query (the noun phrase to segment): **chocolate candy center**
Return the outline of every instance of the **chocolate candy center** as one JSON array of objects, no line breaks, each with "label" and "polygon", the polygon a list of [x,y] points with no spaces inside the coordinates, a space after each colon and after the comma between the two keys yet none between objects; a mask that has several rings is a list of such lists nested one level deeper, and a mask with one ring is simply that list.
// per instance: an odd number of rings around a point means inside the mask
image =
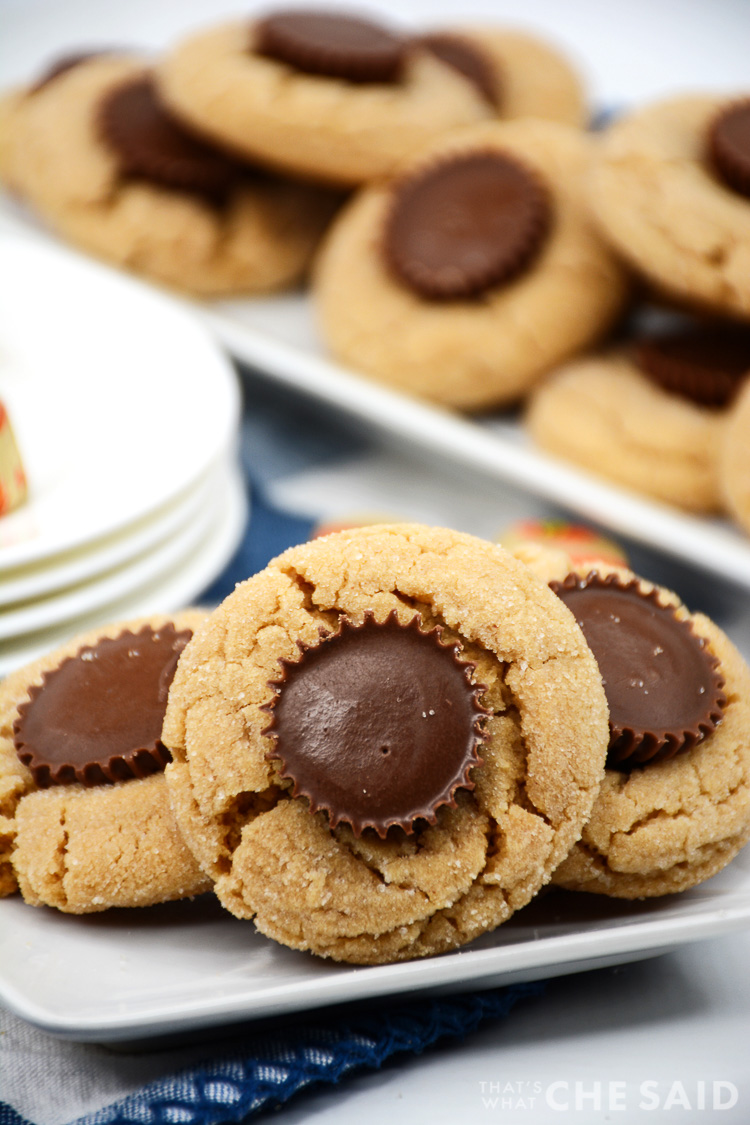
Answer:
[{"label": "chocolate candy center", "polygon": [[288,10],[269,15],[256,25],[254,49],[257,53],[287,64],[305,73],[341,79],[356,83],[391,83],[399,78],[405,41],[385,28],[368,20],[332,12],[296,10]]},{"label": "chocolate candy center", "polygon": [[42,684],[31,689],[28,702],[21,706],[13,728],[17,755],[31,770],[39,787],[77,782],[88,786],[146,776],[161,770],[171,757],[160,740],[168,693],[180,654],[192,635],[189,630],[177,632],[171,624],[156,630],[146,627],[136,634],[126,631],[114,639],[105,638],[68,659],[44,676]]},{"label": "chocolate candy center", "polygon": [[599,666],[610,711],[610,750],[608,765],[633,764],[664,759],[693,747],[717,726],[726,701],[721,691],[723,683],[716,670],[718,662],[706,650],[704,641],[694,633],[689,623],[677,617],[672,607],[660,605],[654,594],[643,594],[635,581],[623,585],[615,577],[602,578],[593,573],[585,578],[570,576],[562,583],[551,583],[552,588],[574,614]]},{"label": "chocolate candy center", "polygon": [[636,357],[638,365],[654,381],[665,389],[704,406],[719,408],[729,405],[750,372],[750,329],[739,325],[716,324],[687,329],[638,341],[636,345]]},{"label": "chocolate candy center", "polygon": [[268,730],[277,745],[266,757],[282,759],[283,775],[294,780],[294,794],[307,796],[312,811],[326,809],[332,826],[347,821],[358,836],[369,825],[383,838],[391,825],[399,825],[409,833],[420,817],[434,823],[439,805],[455,804],[454,793],[457,787],[474,788],[467,774],[479,761],[475,749],[482,736],[477,725],[486,713],[476,699],[481,689],[469,681],[473,665],[458,661],[456,645],[442,645],[439,631],[420,632],[418,618],[405,627],[393,615],[379,625],[370,614],[359,627],[344,619],[340,630],[313,648],[305,649],[299,663],[283,662],[284,677],[273,685],[278,697],[268,707],[273,717]]},{"label": "chocolate candy center", "polygon": [[495,68],[490,60],[478,46],[461,36],[447,33],[436,33],[422,37],[416,40],[417,45],[424,47],[445,63],[457,71],[470,81],[485,100],[494,107],[498,107],[500,99],[499,79]]},{"label": "chocolate candy center", "polygon": [[189,134],[165,109],[158,99],[153,81],[147,77],[141,77],[117,87],[106,96],[100,105],[98,121],[101,138],[118,156],[121,176],[146,180],[167,188],[193,193],[216,203],[221,202],[240,179],[244,170],[236,163]]},{"label": "chocolate candy center", "polygon": [[708,134],[708,146],[710,160],[721,179],[731,188],[744,195],[750,195],[750,98],[729,105],[712,121]]},{"label": "chocolate candy center", "polygon": [[461,154],[434,165],[397,185],[385,230],[383,248],[386,260],[398,279],[418,294],[431,299],[458,299],[472,297],[511,279],[528,266],[542,244],[549,222],[549,207],[546,194],[534,176],[511,157],[492,151]]}]

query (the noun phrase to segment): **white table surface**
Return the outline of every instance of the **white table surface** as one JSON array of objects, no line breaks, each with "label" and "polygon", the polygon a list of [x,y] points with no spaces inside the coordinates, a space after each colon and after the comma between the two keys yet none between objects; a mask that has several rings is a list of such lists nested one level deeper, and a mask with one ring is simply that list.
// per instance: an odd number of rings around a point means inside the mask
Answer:
[{"label": "white table surface", "polygon": [[[464,1122],[545,1123],[569,1119],[581,1125],[612,1121],[750,1121],[750,934],[745,933],[685,947],[657,959],[552,981],[544,997],[519,1003],[507,1019],[478,1032],[462,1045],[449,1044],[422,1056],[399,1059],[379,1072],[352,1078],[342,1088],[309,1094],[272,1117],[280,1125],[303,1122],[380,1125],[385,1119],[412,1125]],[[522,6],[505,0],[391,0],[376,6],[408,19],[487,18],[546,31],[580,59],[599,105],[641,101],[680,89],[740,89],[748,84],[749,0],[633,0],[617,3],[594,0],[527,0]],[[181,31],[211,20],[224,11],[247,12],[252,5],[199,0],[0,0],[0,86],[25,79],[50,58],[74,46],[118,44],[160,48]],[[728,588],[715,589],[701,575],[672,571],[663,559],[639,557],[639,569],[674,585],[692,606],[710,611],[750,658],[750,598]],[[446,479],[442,488],[447,523],[465,484]],[[516,515],[520,500],[508,496],[507,512]],[[502,524],[502,501],[495,511]]]}]

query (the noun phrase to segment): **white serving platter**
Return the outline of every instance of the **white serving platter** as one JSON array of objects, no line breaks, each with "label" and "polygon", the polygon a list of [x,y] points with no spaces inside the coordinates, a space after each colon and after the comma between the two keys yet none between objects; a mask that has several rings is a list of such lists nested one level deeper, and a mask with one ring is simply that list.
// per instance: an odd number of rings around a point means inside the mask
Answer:
[{"label": "white serving platter", "polygon": [[327,359],[315,325],[314,310],[308,296],[298,293],[271,298],[223,301],[196,306],[201,317],[234,356],[276,382],[356,417],[359,423],[412,450],[418,448],[437,463],[461,465],[495,482],[504,482],[553,503],[574,514],[682,562],[750,589],[750,537],[725,519],[692,516],[619,487],[534,449],[516,415],[501,413],[474,418],[454,413],[389,389]]},{"label": "white serving platter", "polygon": [[727,869],[701,886],[678,895],[632,903],[556,891],[542,895],[503,926],[460,952],[403,964],[361,968],[337,964],[284,948],[256,933],[251,923],[232,918],[210,894],[190,902],[76,917],[25,905],[18,896],[0,902],[0,1002],[34,1025],[54,1035],[84,1041],[132,1041],[196,1031],[201,1028],[281,1016],[334,1005],[382,998],[476,990],[572,973],[650,957],[689,942],[729,933],[750,925],[750,855],[741,853]]}]

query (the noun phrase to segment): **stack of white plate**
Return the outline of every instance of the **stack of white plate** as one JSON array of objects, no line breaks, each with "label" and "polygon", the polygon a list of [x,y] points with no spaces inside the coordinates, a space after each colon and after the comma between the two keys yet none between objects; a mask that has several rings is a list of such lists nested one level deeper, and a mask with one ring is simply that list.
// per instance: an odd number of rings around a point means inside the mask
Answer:
[{"label": "stack of white plate", "polygon": [[170,612],[194,601],[229,560],[245,528],[248,507],[237,461],[239,394],[235,372],[203,328],[177,303],[103,267],[29,238],[0,236],[0,398],[8,410],[29,482],[27,502],[0,519],[0,675],[42,653],[77,632],[105,622],[152,612]]}]

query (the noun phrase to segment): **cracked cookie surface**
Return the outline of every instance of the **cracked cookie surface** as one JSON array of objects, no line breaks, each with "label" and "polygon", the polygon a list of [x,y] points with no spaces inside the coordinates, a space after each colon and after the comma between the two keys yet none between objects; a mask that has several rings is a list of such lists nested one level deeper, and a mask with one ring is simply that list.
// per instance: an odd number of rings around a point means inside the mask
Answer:
[{"label": "cracked cookie surface", "polygon": [[[601,337],[621,309],[627,288],[622,269],[593,227],[581,194],[590,156],[590,141],[575,129],[558,123],[530,120],[486,123],[462,130],[436,143],[404,166],[393,180],[364,188],[333,222],[315,262],[313,293],[323,337],[337,359],[388,385],[458,409],[481,410],[520,398],[544,373]],[[386,224],[400,184],[437,161],[477,154],[497,154],[516,162],[540,182],[549,201],[549,230],[536,257],[522,273],[469,299],[428,300],[394,277],[383,252]]]},{"label": "cracked cookie surface", "polygon": [[211,887],[183,842],[175,822],[163,773],[88,788],[78,782],[39,788],[30,769],[21,762],[15,749],[13,725],[34,687],[67,658],[105,638],[151,626],[154,630],[169,623],[182,630],[194,630],[205,618],[205,612],[190,609],[169,617],[157,616],[114,624],[79,636],[43,658],[10,674],[0,687],[0,895],[7,895],[19,888],[28,904],[53,906],[67,913],[90,913],[113,907],[143,906],[198,894]]},{"label": "cracked cookie surface", "polygon": [[636,491],[692,511],[705,512],[720,511],[719,458],[724,426],[724,414],[694,404],[655,385],[626,354],[613,353],[574,361],[553,374],[533,392],[525,419],[533,440],[545,450]]},{"label": "cracked cookie surface", "polygon": [[[723,632],[703,614],[691,614],[673,592],[657,587],[660,603],[675,606],[677,616],[690,622],[695,633],[705,639],[707,651],[717,658],[727,700],[723,718],[714,732],[690,750],[626,773],[607,767],[597,802],[579,841],[554,874],[553,883],[567,888],[629,899],[658,896],[688,889],[722,870],[750,838],[750,672],[742,656]],[[602,565],[575,567],[565,555],[537,550],[535,558],[525,557],[536,573],[548,580],[562,581],[568,573],[588,574],[592,569],[603,575],[616,573],[626,581],[635,577],[630,571]],[[654,590],[653,584],[639,579],[643,591]]]},{"label": "cracked cookie surface", "polygon": [[728,188],[711,169],[707,156],[707,131],[714,116],[729,100],[716,95],[695,95],[655,103],[614,123],[603,137],[591,176],[592,203],[604,233],[626,260],[663,292],[726,314],[750,317],[750,199]]},{"label": "cracked cookie surface", "polygon": [[[393,525],[341,532],[288,551],[236,588],[184,650],[171,690],[162,738],[174,756],[166,774],[180,828],[223,903],[236,916],[253,919],[259,931],[291,947],[354,963],[379,963],[423,956],[456,948],[502,923],[537,892],[577,839],[599,788],[607,738],[607,710],[597,668],[572,615],[536,577],[498,546],[456,532],[416,525]],[[461,659],[474,664],[473,683],[484,685],[481,702],[489,711],[479,752],[483,764],[472,769],[473,791],[458,789],[454,806],[438,807],[435,825],[417,822],[412,835],[396,827],[383,838],[367,828],[357,837],[347,823],[331,828],[325,811],[311,814],[305,799],[291,796],[291,782],[281,777],[264,707],[272,700],[281,660],[298,660],[298,644],[320,644],[320,629],[335,631],[342,616],[361,623],[369,612],[381,623],[393,612],[406,625],[418,614],[425,629],[441,626],[443,640],[461,645]]]},{"label": "cracked cookie surface", "polygon": [[57,233],[98,256],[171,287],[201,295],[269,292],[295,283],[301,278],[334,207],[331,194],[248,168],[248,176],[231,188],[221,204],[147,180],[122,174],[117,153],[101,141],[97,116],[103,99],[118,87],[148,73],[141,62],[122,56],[103,55],[84,60],[39,89],[15,94],[0,117],[0,173]]}]

